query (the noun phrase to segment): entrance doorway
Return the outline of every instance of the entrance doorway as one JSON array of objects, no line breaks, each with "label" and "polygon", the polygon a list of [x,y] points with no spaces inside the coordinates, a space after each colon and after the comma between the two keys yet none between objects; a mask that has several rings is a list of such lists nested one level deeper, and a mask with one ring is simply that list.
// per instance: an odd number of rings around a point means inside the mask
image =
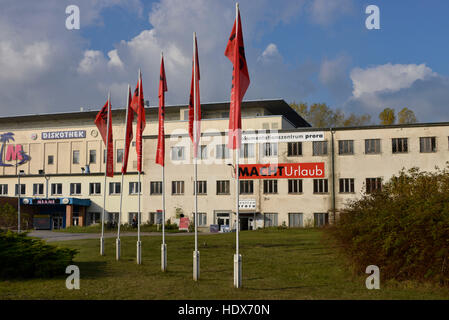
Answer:
[{"label": "entrance doorway", "polygon": [[249,218],[247,217],[240,217],[240,230],[249,230]]},{"label": "entrance doorway", "polygon": [[219,230],[222,230],[222,226],[227,226],[225,227],[230,228],[230,217],[229,213],[216,213],[216,224],[219,225]]},{"label": "entrance doorway", "polygon": [[63,224],[63,217],[60,215],[53,215],[52,220],[52,229],[62,229],[64,227]]}]

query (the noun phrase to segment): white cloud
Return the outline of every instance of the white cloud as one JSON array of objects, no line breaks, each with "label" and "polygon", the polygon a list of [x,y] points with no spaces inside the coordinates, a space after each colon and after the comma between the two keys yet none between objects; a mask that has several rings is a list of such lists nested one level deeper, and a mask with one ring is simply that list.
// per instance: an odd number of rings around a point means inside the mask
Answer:
[{"label": "white cloud", "polygon": [[77,71],[81,74],[90,74],[96,71],[106,63],[106,61],[102,52],[97,50],[87,50],[84,52],[84,56],[83,58],[79,64]]},{"label": "white cloud", "polygon": [[281,58],[281,56],[276,45],[274,43],[270,43],[265,49],[258,59],[264,62],[266,62],[275,59]]},{"label": "white cloud", "polygon": [[389,91],[394,92],[409,87],[417,80],[424,80],[436,75],[431,69],[424,64],[417,65],[415,64],[410,64],[406,65],[398,64],[392,65],[391,63],[366,69],[356,68],[352,70],[350,76],[353,83],[353,97],[358,98],[365,94],[370,94],[385,91]]},{"label": "white cloud", "polygon": [[124,67],[123,63],[118,55],[116,48],[115,50],[108,51],[108,56],[110,60],[108,62],[108,66],[111,67],[115,67],[121,69]]}]

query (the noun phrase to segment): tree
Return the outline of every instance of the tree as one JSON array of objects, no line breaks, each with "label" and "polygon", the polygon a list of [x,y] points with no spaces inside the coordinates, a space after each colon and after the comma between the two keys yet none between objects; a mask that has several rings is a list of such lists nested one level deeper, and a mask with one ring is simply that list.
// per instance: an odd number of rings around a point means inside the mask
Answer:
[{"label": "tree", "polygon": [[353,113],[346,117],[343,111],[339,109],[333,110],[328,107],[325,103],[315,103],[309,106],[305,103],[291,103],[290,106],[300,115],[308,122],[314,127],[319,127],[323,128],[330,127],[344,127],[366,125],[371,123],[371,116],[367,114],[361,115],[359,116]]},{"label": "tree", "polygon": [[394,124],[396,119],[394,110],[390,108],[385,108],[379,115],[379,119],[381,120],[380,124],[383,125],[389,125]]},{"label": "tree", "polygon": [[405,107],[398,113],[398,123],[401,124],[407,124],[416,123],[417,121],[416,117],[413,111]]}]

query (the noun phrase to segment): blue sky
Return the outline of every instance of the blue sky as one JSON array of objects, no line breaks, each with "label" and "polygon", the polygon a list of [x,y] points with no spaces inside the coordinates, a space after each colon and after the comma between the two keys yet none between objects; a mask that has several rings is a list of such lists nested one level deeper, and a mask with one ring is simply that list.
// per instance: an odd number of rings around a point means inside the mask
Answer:
[{"label": "blue sky", "polygon": [[[203,102],[222,101],[229,100],[230,79],[232,66],[223,54],[233,21],[234,2],[229,0],[162,0],[158,1],[124,0],[89,1],[85,0],[59,1],[55,0],[25,1],[0,0],[4,9],[0,14],[0,66],[4,72],[0,75],[0,106],[3,114],[26,114],[38,112],[74,111],[81,107],[98,109],[110,89],[115,107],[124,106],[126,84],[135,85],[138,68],[142,68],[144,79],[144,92],[152,106],[156,104],[158,68],[161,49],[165,52],[168,84],[167,103],[172,104],[186,104],[190,81],[191,33],[197,31],[202,75],[201,94]],[[447,16],[449,2],[440,0],[423,1],[415,0],[375,1],[341,0],[283,0],[275,2],[266,0],[241,0],[240,5],[251,84],[245,99],[283,98],[287,101],[325,102],[334,108],[340,108],[346,112],[370,113],[376,123],[378,114],[384,107],[392,107],[399,111],[403,106],[413,109],[420,121],[449,121],[449,45],[445,38],[449,27]],[[79,5],[81,24],[80,30],[65,30],[65,7],[70,4]],[[367,30],[365,8],[369,5],[377,5],[380,10],[380,30]],[[24,87],[28,89],[24,96],[19,89]]]}]

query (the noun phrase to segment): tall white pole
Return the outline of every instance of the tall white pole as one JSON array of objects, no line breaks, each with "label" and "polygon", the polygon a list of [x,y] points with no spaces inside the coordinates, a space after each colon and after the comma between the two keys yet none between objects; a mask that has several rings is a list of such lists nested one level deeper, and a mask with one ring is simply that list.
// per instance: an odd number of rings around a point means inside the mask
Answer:
[{"label": "tall white pole", "polygon": [[195,250],[193,254],[193,280],[196,281],[199,279],[200,273],[200,254],[198,250],[198,232],[197,234],[198,216],[197,207],[198,205],[197,200],[198,196],[197,173],[197,153],[195,149],[195,145],[196,147],[198,142],[197,139],[197,102],[197,93],[196,82],[197,76],[196,63],[197,59],[196,52],[196,34],[194,31],[193,36],[193,65],[194,79],[193,83],[194,91],[193,103],[194,113],[193,135],[194,145],[194,190],[195,194],[194,207],[194,214]]},{"label": "tall white pole", "polygon": [[[238,148],[235,149],[235,167],[236,173],[235,171],[236,187],[236,253],[234,256],[234,287],[239,288],[241,287],[242,277],[242,258],[239,252],[239,228],[240,230],[239,223],[239,195],[240,191],[239,184],[239,167],[240,145],[241,141],[240,136],[240,132],[238,132],[236,137],[240,140],[237,142]],[[236,45],[238,45],[238,34],[237,36],[238,28],[238,14],[239,6],[237,2],[236,5]],[[240,94],[234,91],[234,95],[236,94]],[[240,95],[236,98],[240,99]],[[237,130],[241,130],[240,128]]]},{"label": "tall white pole", "polygon": [[[162,167],[162,235],[161,256],[161,269],[164,273],[167,269],[167,246],[165,242],[165,139],[165,135],[162,138],[164,141],[163,159],[164,159]],[[161,54],[161,64],[162,66],[163,53],[162,51]],[[164,113],[164,118],[162,119],[163,123],[162,125],[164,126],[165,119],[165,115]],[[165,94],[164,90],[163,88],[162,92],[163,96]],[[165,108],[165,98],[164,101],[164,105],[163,107]],[[164,129],[164,134],[165,134],[165,130]],[[164,81],[166,81],[165,78]],[[165,74],[165,69],[164,72]],[[165,114],[165,109],[164,111]]]},{"label": "tall white pole", "polygon": [[[20,222],[21,214],[21,188],[20,177],[21,173],[19,169],[18,174],[18,233],[22,232],[21,231],[21,220]],[[16,165],[16,169],[17,171],[17,167]]]},{"label": "tall white pole", "polygon": [[108,94],[108,105],[107,126],[106,147],[105,167],[104,184],[104,199],[103,203],[102,220],[102,225],[100,243],[100,253],[102,256],[105,254],[104,249],[104,225],[105,215],[106,195],[106,188],[107,168],[107,160],[109,145],[109,118],[111,110],[110,105],[110,91]]},{"label": "tall white pole", "polygon": [[[138,168],[138,230],[137,251],[137,264],[141,264],[141,244],[140,233],[141,213],[141,209],[140,205],[141,195],[141,168]],[[139,145],[140,149],[139,151],[140,153],[141,158],[140,160],[142,164],[142,153],[143,147],[142,149],[142,135],[143,133],[141,131],[141,135],[139,138],[141,141]],[[141,72],[139,68],[139,100],[141,96],[141,94],[140,90],[142,85]],[[145,112],[145,110],[141,110],[141,112]],[[139,121],[137,125],[140,125]]]},{"label": "tall white pole", "polygon": [[[118,222],[117,236],[116,243],[116,260],[119,260],[121,255],[121,249],[120,232],[121,222],[122,208],[123,194],[124,178],[124,174],[122,170],[121,185],[120,204]],[[125,119],[125,135],[124,133],[125,139],[125,148],[127,147],[126,145],[128,126],[128,113],[130,101],[129,100],[130,85],[128,83],[127,98],[127,103]],[[127,159],[123,159],[123,161],[127,161]]]}]

